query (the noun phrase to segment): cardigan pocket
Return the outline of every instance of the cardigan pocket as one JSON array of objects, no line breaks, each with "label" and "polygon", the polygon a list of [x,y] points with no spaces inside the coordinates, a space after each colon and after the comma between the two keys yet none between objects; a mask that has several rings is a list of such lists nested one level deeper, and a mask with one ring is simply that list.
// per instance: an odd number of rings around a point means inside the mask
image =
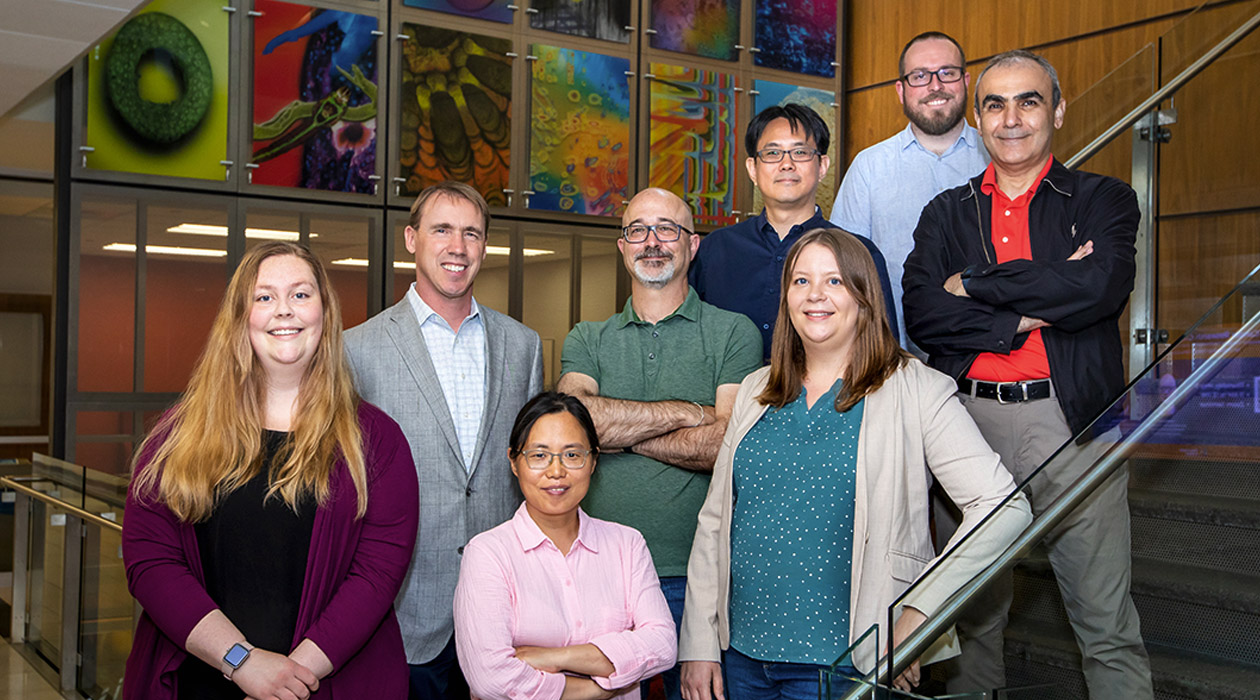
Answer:
[{"label": "cardigan pocket", "polygon": [[895,579],[908,583],[913,583],[925,569],[930,560],[913,554],[894,551],[889,551],[887,558],[890,575]]}]

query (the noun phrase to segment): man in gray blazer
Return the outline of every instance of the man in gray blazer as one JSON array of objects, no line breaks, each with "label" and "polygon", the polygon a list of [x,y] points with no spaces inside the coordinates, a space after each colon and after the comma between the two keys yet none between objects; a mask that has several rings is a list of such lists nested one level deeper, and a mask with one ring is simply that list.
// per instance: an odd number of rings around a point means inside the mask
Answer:
[{"label": "man in gray blazer", "polygon": [[541,344],[538,334],[510,318],[477,304],[471,291],[485,254],[490,212],[482,196],[470,186],[448,181],[424,189],[413,205],[405,233],[407,250],[415,255],[416,280],[401,301],[345,334],[345,347],[362,397],[386,411],[403,429],[412,451],[420,483],[420,523],[411,566],[395,605],[411,670],[411,699],[468,698],[455,653],[452,605],[464,545],[475,535],[509,519],[522,498],[507,463],[508,435],[518,410],[543,387]]}]

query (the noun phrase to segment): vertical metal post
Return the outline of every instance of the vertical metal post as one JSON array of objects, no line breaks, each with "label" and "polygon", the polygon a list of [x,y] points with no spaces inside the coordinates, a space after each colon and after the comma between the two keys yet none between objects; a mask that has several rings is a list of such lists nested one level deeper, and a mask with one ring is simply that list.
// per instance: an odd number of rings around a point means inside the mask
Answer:
[{"label": "vertical metal post", "polygon": [[30,542],[30,497],[17,492],[14,505],[14,549],[11,622],[11,640],[15,645],[25,642],[28,575],[28,550]]},{"label": "vertical metal post", "polygon": [[61,690],[74,690],[76,686],[78,662],[82,552],[85,525],[80,517],[67,512],[64,545],[61,617],[60,682]]},{"label": "vertical metal post", "polygon": [[1137,377],[1153,360],[1156,354],[1155,281],[1156,181],[1157,176],[1156,161],[1160,125],[1157,111],[1152,111],[1133,126],[1132,175],[1131,184],[1136,193],[1141,217],[1136,236],[1136,271],[1133,290],[1129,305],[1130,334],[1129,339],[1129,379]]}]

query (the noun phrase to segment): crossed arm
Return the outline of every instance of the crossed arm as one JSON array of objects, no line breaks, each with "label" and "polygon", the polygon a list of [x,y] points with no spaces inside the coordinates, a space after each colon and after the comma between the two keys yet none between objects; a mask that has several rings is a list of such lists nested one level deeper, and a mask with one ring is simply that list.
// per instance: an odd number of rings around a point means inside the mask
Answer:
[{"label": "crossed arm", "polygon": [[700,406],[689,401],[671,400],[651,402],[600,397],[598,382],[588,375],[576,372],[562,374],[556,390],[577,396],[590,412],[596,426],[602,446],[607,449],[631,448],[636,453],[691,471],[711,472],[724,434],[739,384],[722,385],[717,388],[714,407]]}]

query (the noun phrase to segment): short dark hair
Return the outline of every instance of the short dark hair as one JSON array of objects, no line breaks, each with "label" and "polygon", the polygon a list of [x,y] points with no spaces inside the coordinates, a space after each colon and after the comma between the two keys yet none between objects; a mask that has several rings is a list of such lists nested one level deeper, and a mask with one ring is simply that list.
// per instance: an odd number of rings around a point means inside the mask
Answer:
[{"label": "short dark hair", "polygon": [[592,452],[598,452],[599,446],[598,436],[593,420],[584,404],[574,396],[558,392],[549,391],[538,394],[525,404],[517,415],[509,436],[509,451],[513,457],[519,455],[524,449],[530,433],[537,420],[545,415],[560,413],[568,413],[577,419],[585,432]]},{"label": "short dark hair", "polygon": [[980,111],[981,98],[979,87],[980,81],[988,71],[994,68],[1026,62],[1034,64],[1041,68],[1049,77],[1052,84],[1051,106],[1052,110],[1057,107],[1062,99],[1062,92],[1057,72],[1051,63],[1041,55],[1022,49],[1016,49],[999,54],[991,58],[978,76],[974,100],[975,111]]},{"label": "short dark hair", "polygon": [[814,139],[819,153],[826,156],[830,143],[830,130],[821,117],[812,108],[796,103],[790,103],[783,105],[776,105],[764,109],[753,118],[746,131],[745,140],[746,152],[749,157],[755,156],[760,138],[768,125],[773,121],[780,118],[787,119],[793,131],[799,128],[804,131],[805,135]]},{"label": "short dark hair", "polygon": [[429,200],[439,195],[465,200],[474,206],[483,219],[484,234],[488,236],[490,219],[489,207],[483,196],[474,188],[462,182],[448,180],[426,187],[417,197],[410,208],[409,225],[413,228],[418,228],[423,209]]},{"label": "short dark hair", "polygon": [[960,56],[960,63],[961,67],[966,68],[966,63],[965,52],[957,41],[945,33],[937,31],[928,31],[920,34],[911,39],[903,48],[900,54],[898,64],[898,80],[906,74],[905,59],[909,49],[916,43],[927,40],[944,40],[953,44],[958,51]]}]

